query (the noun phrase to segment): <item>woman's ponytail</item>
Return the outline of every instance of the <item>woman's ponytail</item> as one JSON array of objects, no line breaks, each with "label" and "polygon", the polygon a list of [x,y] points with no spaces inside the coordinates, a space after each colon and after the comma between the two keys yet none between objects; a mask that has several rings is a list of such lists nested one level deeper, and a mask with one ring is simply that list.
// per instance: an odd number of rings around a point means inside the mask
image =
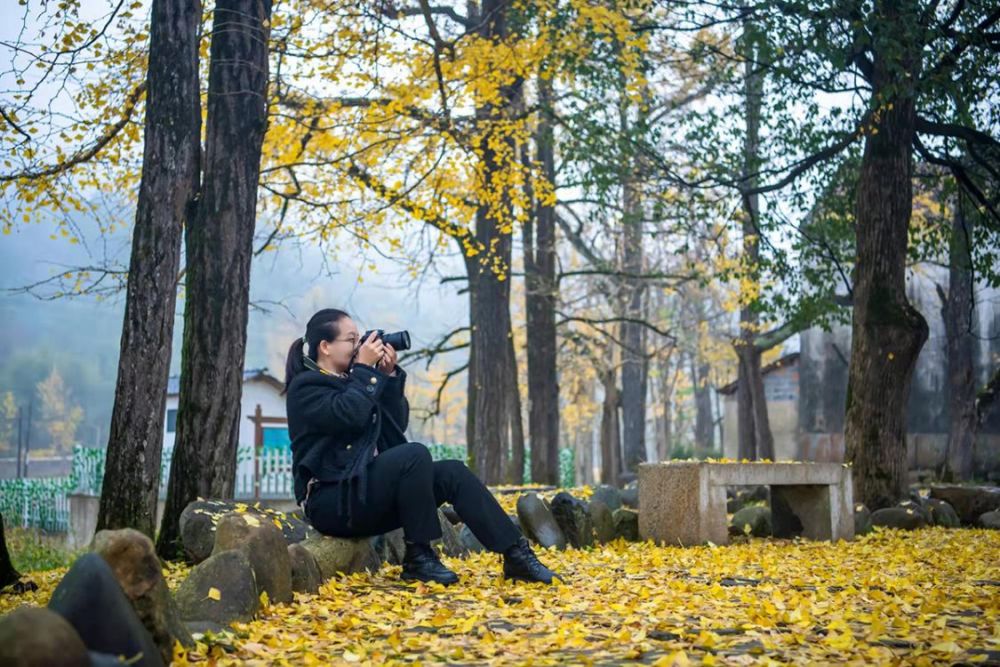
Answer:
[{"label": "woman's ponytail", "polygon": [[286,360],[285,375],[285,385],[283,393],[287,392],[294,376],[303,371],[305,367],[303,359],[304,353],[304,339],[300,337],[293,342],[290,346]]}]

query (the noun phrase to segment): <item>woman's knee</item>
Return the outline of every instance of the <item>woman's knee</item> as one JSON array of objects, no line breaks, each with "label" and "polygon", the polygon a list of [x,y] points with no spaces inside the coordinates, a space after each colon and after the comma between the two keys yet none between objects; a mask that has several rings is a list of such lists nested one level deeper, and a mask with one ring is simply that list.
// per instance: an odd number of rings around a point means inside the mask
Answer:
[{"label": "woman's knee", "polygon": [[400,450],[399,454],[417,463],[424,464],[429,464],[433,462],[431,454],[428,448],[423,443],[417,442],[407,442],[392,448],[394,450]]},{"label": "woman's knee", "polygon": [[470,477],[474,477],[474,473],[468,467],[465,462],[460,460],[448,459],[434,462],[435,475],[439,474],[458,479]]}]

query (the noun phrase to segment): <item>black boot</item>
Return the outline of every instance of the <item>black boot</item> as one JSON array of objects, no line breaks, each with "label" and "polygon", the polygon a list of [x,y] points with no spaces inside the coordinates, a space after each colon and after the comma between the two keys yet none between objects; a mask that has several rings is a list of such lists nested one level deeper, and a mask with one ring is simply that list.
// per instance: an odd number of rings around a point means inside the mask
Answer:
[{"label": "black boot", "polygon": [[540,562],[525,537],[521,536],[516,544],[504,551],[503,556],[503,576],[508,579],[530,582],[541,582],[547,584],[551,584],[554,577],[564,582],[563,577],[553,572]]},{"label": "black boot", "polygon": [[406,580],[432,581],[448,585],[458,582],[458,576],[442,564],[438,557],[436,550],[428,543],[412,543],[405,540],[405,552],[402,567],[401,579]]}]

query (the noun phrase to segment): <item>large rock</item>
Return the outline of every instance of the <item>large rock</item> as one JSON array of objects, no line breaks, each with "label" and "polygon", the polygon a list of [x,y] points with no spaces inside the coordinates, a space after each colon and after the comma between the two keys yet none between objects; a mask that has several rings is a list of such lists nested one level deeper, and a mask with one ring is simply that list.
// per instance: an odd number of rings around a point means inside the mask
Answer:
[{"label": "large rock", "polygon": [[631,481],[624,486],[620,494],[623,505],[633,509],[639,509],[639,505],[638,500],[639,496],[638,491],[638,481]]},{"label": "large rock", "polygon": [[253,619],[259,608],[259,598],[253,570],[249,559],[242,550],[235,549],[214,554],[193,568],[186,579],[181,583],[176,592],[176,597],[181,614],[185,621],[210,621],[225,626],[236,621],[247,622]]},{"label": "large rock", "polygon": [[197,500],[188,504],[182,512],[179,522],[180,536],[185,558],[192,564],[197,564],[206,559],[213,552],[216,526],[223,516],[232,512],[245,513],[255,517],[262,523],[268,522],[274,524],[276,520],[287,544],[303,541],[310,533],[309,527],[297,513],[286,514],[269,508],[262,508],[235,501],[225,500]]},{"label": "large rock", "polygon": [[172,660],[174,640],[186,646],[193,646],[193,640],[180,618],[179,611],[162,574],[162,566],[150,537],[136,530],[127,528],[119,530],[104,530],[97,532],[93,539],[91,549],[107,562],[123,591],[128,598],[140,620],[150,634],[166,665]]},{"label": "large rock", "polygon": [[949,528],[959,527],[961,523],[960,519],[952,506],[945,501],[932,498],[924,500],[924,506],[927,513],[932,524]]},{"label": "large rock", "polygon": [[364,538],[341,538],[322,536],[310,537],[300,543],[305,548],[310,551],[315,558],[324,581],[335,576],[339,573],[350,574],[367,570],[372,573],[377,572],[381,564],[381,560],[371,544],[371,540]]},{"label": "large rock", "polygon": [[103,557],[93,552],[86,552],[77,558],[55,588],[47,604],[48,609],[58,614],[70,624],[91,654],[92,664],[107,664],[107,655],[123,655],[131,663],[153,666],[164,664],[160,651],[149,632],[143,624],[109,564]]},{"label": "large rock", "polygon": [[480,552],[485,550],[484,546],[466,524],[462,524],[459,530],[459,538],[463,545],[464,545],[468,552]]},{"label": "large rock", "polygon": [[616,510],[612,513],[615,529],[616,538],[622,538],[627,541],[636,542],[640,540],[638,526],[638,513],[628,508],[623,507]]},{"label": "large rock", "polygon": [[444,555],[454,557],[464,557],[468,555],[468,550],[462,542],[460,538],[456,527],[442,510],[438,509],[438,518],[442,533],[442,537],[437,540],[431,541],[433,546],[441,545]]},{"label": "large rock", "polygon": [[614,520],[612,510],[602,500],[592,500],[588,503],[588,509],[594,529],[595,538],[598,543],[605,543],[614,540],[616,536]]},{"label": "large rock", "polygon": [[550,547],[554,546],[564,550],[567,544],[565,536],[548,507],[536,493],[527,493],[520,496],[516,503],[517,514],[526,537],[543,547]]},{"label": "large rock", "polygon": [[594,534],[593,525],[586,502],[577,498],[566,492],[559,492],[552,500],[550,510],[570,545],[578,549],[592,546],[594,542]]},{"label": "large rock", "polygon": [[392,565],[398,565],[402,564],[405,554],[405,545],[403,529],[399,528],[382,535],[373,543],[373,547],[382,561]]},{"label": "large rock", "polygon": [[862,503],[856,503],[854,510],[854,517],[855,535],[860,536],[866,534],[871,531],[872,527],[871,514],[870,510]]},{"label": "large rock", "polygon": [[291,564],[291,581],[293,591],[304,593],[316,593],[323,581],[319,566],[315,558],[309,550],[303,547],[301,543],[295,543],[287,546],[288,557]]},{"label": "large rock", "polygon": [[460,518],[452,505],[448,504],[443,504],[439,509],[440,512],[444,514],[453,525],[456,525],[462,522]]},{"label": "large rock", "polygon": [[22,606],[0,617],[0,665],[15,667],[48,667],[55,665],[66,667],[89,667],[91,663],[86,646],[70,623],[57,613],[45,608]]},{"label": "large rock", "polygon": [[213,555],[234,549],[242,550],[247,556],[253,569],[258,592],[266,592],[270,602],[285,603],[292,601],[292,569],[286,542],[281,532],[276,525],[251,513],[233,513],[223,515],[217,526]]},{"label": "large rock", "polygon": [[890,507],[879,509],[872,513],[871,521],[874,526],[878,526],[901,529],[910,530],[924,527],[927,523],[925,517],[921,512],[909,507]]},{"label": "large rock", "polygon": [[910,499],[905,501],[900,502],[898,506],[906,509],[910,509],[922,515],[926,524],[931,524],[932,522],[931,513],[929,508],[925,507],[924,502],[921,500]]},{"label": "large rock", "polygon": [[598,500],[604,503],[612,512],[623,505],[621,493],[616,487],[602,484],[594,488],[590,501]]},{"label": "large rock", "polygon": [[935,485],[930,487],[930,497],[948,502],[955,510],[963,524],[974,525],[981,514],[995,510],[1000,509],[1000,487],[979,486],[943,485]]},{"label": "large rock", "polygon": [[740,509],[733,516],[729,530],[730,535],[748,535],[756,537],[764,537],[772,535],[772,521],[771,510],[767,507],[759,505],[752,505]]},{"label": "large rock", "polygon": [[1000,530],[1000,511],[992,511],[990,512],[986,512],[979,516],[978,520],[978,524],[980,527],[997,530]]}]

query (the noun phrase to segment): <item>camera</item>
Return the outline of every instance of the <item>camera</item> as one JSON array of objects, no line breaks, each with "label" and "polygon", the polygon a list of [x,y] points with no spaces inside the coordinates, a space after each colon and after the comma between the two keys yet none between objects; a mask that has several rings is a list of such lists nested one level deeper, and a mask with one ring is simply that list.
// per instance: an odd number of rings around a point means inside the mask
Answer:
[{"label": "camera", "polygon": [[408,331],[403,331],[387,333],[380,329],[366,331],[361,340],[361,344],[368,340],[369,335],[374,333],[376,337],[381,339],[385,344],[390,345],[397,351],[407,350],[410,349],[410,337]]}]

